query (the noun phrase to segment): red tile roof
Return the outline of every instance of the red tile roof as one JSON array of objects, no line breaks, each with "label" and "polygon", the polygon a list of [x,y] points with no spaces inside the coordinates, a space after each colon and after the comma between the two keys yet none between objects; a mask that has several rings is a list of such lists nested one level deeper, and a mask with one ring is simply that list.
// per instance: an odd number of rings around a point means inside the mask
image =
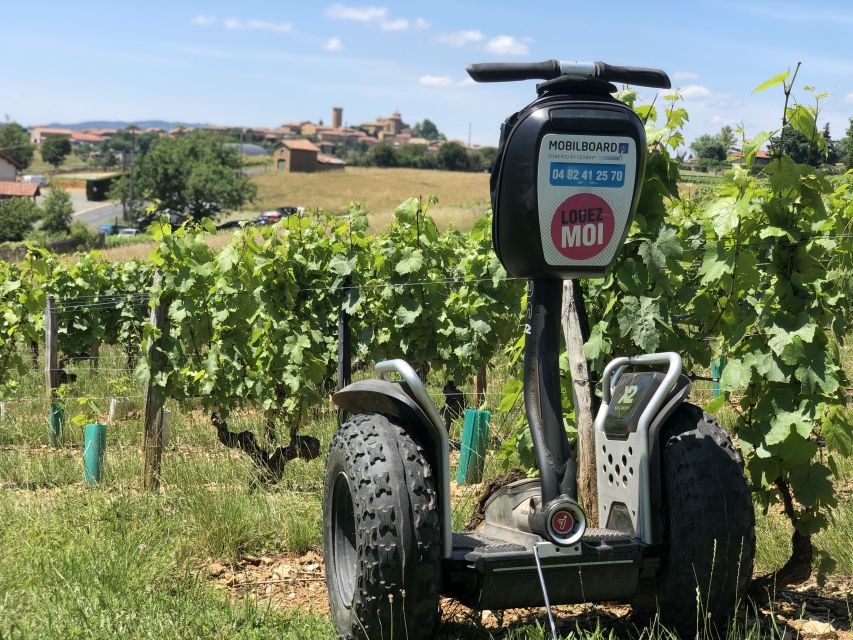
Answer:
[{"label": "red tile roof", "polygon": [[318,147],[308,140],[304,139],[295,139],[293,140],[286,140],[282,141],[282,145],[289,149],[294,150],[315,151],[319,151]]},{"label": "red tile roof", "polygon": [[88,133],[74,132],[71,137],[72,141],[78,142],[99,143],[105,140],[104,136]]},{"label": "red tile roof", "polygon": [[[756,153],[755,157],[758,158],[767,159],[772,158],[768,152],[759,149]],[[729,155],[732,158],[741,158],[743,155],[741,151],[736,151]]]},{"label": "red tile roof", "polygon": [[34,197],[40,194],[40,189],[38,184],[34,183],[10,182],[4,181],[0,181],[0,197],[10,197],[14,196],[19,197]]}]

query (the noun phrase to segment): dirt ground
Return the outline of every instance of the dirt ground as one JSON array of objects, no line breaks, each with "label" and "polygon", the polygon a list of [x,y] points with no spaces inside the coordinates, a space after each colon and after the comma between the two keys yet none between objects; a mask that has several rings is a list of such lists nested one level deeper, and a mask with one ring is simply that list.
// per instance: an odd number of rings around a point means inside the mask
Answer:
[{"label": "dirt ground", "polygon": [[[241,565],[230,566],[214,562],[206,568],[207,576],[236,599],[249,597],[283,610],[297,609],[323,616],[329,613],[322,555],[312,551],[302,555],[248,556]],[[783,640],[853,640],[851,629],[851,611],[853,607],[853,581],[830,581],[821,588],[812,580],[795,588],[780,591],[773,602],[757,611],[744,609],[740,614],[741,621],[748,625],[757,624],[768,630],[775,626],[775,636]],[[578,629],[594,630],[598,626],[606,631],[612,629],[617,637],[637,636],[630,607],[618,604],[554,606],[554,614],[558,630],[564,633]],[[536,621],[548,625],[544,608],[518,609],[499,611],[473,611],[450,599],[442,599],[443,621],[452,625],[490,631],[500,638],[500,631]]]}]

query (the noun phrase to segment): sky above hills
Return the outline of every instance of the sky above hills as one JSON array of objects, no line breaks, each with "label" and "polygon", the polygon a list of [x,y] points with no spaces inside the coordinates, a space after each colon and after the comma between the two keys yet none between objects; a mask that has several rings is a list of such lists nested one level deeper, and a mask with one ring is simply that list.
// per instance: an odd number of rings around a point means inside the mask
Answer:
[{"label": "sky above hills", "polygon": [[[172,2],[149,0],[143,3],[95,2],[0,2],[0,59],[4,70],[0,90],[0,114],[27,125],[88,120],[163,120],[274,128],[286,121],[330,121],[331,106],[343,106],[345,122],[354,125],[399,110],[409,124],[429,117],[451,138],[467,140],[470,128],[473,143],[496,144],[500,121],[534,97],[534,82],[479,86],[467,80],[464,64],[483,61],[602,60],[614,64],[660,67],[668,71],[684,97],[690,116],[686,139],[742,122],[749,134],[778,126],[783,101],[779,88],[755,96],[750,93],[761,82],[802,60],[797,95],[804,103],[812,100],[804,85],[831,92],[820,121],[829,121],[834,139],[842,136],[853,110],[853,5],[848,0],[801,2],[698,0],[690,2],[505,2],[494,0],[368,3],[308,2]],[[650,101],[655,91],[639,90]]]}]

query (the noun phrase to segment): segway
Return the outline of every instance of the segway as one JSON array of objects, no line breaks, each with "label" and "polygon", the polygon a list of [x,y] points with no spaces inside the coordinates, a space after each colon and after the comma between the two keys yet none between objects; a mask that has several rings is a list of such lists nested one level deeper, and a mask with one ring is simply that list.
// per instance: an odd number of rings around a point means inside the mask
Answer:
[{"label": "segway", "polygon": [[341,638],[431,638],[440,619],[439,596],[449,596],[476,610],[548,606],[582,602],[625,601],[642,614],[656,614],[683,635],[728,622],[750,579],[754,552],[754,513],[742,461],[728,436],[713,418],[686,401],[691,386],[676,352],[614,358],[602,372],[601,405],[594,422],[600,527],[591,528],[577,498],[576,467],[563,425],[559,365],[562,279],[602,277],[619,254],[632,221],[643,181],[647,150],[644,126],[632,110],[612,97],[617,82],[668,89],[671,82],[662,70],[552,61],[536,63],[469,65],[468,74],[478,83],[540,79],[535,100],[504,122],[491,183],[494,249],[510,276],[528,278],[523,397],[540,477],[504,485],[485,504],[485,523],[480,531],[452,532],[448,435],[438,410],[412,367],[401,359],[377,363],[377,378],[351,383],[333,396],[338,407],[353,417],[339,428],[331,443],[324,479],[324,549],[331,616]]}]

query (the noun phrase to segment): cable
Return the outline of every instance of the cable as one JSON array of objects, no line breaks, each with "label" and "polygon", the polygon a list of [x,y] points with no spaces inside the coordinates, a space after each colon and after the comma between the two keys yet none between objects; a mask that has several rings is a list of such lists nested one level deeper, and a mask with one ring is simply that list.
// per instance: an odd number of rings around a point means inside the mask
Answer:
[{"label": "cable", "polygon": [[555,623],[548,595],[545,581],[538,553],[539,543],[533,545],[533,554],[545,604],[553,640],[559,640],[556,632]]}]

